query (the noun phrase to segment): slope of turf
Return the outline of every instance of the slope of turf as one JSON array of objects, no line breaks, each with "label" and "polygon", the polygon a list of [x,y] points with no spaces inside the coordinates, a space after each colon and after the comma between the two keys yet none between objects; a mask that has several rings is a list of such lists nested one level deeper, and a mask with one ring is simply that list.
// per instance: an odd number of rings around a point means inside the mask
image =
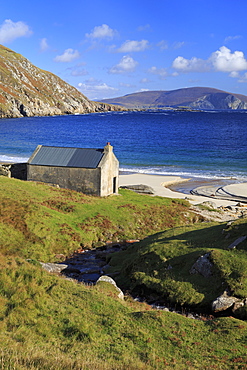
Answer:
[{"label": "slope of turf", "polygon": [[117,298],[114,288],[105,283],[94,286],[87,286],[53,276],[20,258],[6,257],[1,256],[0,283],[0,336],[1,344],[0,369],[45,369],[49,370],[88,369],[203,369],[244,369],[247,361],[246,352],[247,323],[231,318],[224,318],[207,321],[192,320],[174,313],[151,310],[149,306],[135,302],[130,299],[122,301]]},{"label": "slope of turf", "polygon": [[[243,241],[237,248],[229,249],[228,246],[235,240],[241,236],[247,235],[247,218],[236,221],[226,229],[226,224],[212,223],[202,223],[194,225],[187,225],[170,229],[146,238],[127,249],[113,255],[110,262],[111,266],[109,272],[120,273],[116,278],[120,286],[140,294],[150,292],[159,299],[165,299],[171,303],[196,309],[209,311],[213,300],[227,290],[234,296],[243,299],[247,297],[247,240]],[[192,274],[190,270],[199,257],[209,253],[212,266],[210,276],[205,277],[200,273]],[[247,319],[246,305],[241,311],[241,315]]]},{"label": "slope of turf", "polygon": [[142,238],[152,233],[186,222],[190,222],[191,217],[188,211],[188,204],[184,201],[139,195],[127,190],[120,190],[121,195],[104,198],[92,197],[77,192],[64,189],[59,189],[42,184],[21,181],[19,180],[0,177],[0,253],[16,255],[51,262],[56,260],[56,255],[61,254],[67,255],[80,248],[88,248],[103,245],[107,240],[114,241],[128,239],[137,239]]},{"label": "slope of turf", "polygon": [[[200,279],[188,280],[187,269],[201,252],[212,250],[218,281],[230,286],[235,293],[243,297],[246,291],[245,272],[245,246],[229,252],[226,247],[236,236],[246,231],[246,221],[233,224],[226,233],[230,236],[225,240],[225,225],[201,223],[192,225],[193,217],[186,202],[136,194],[129,191],[121,191],[121,195],[102,199],[90,197],[74,192],[54,188],[41,184],[30,183],[0,177],[0,369],[80,370],[85,369],[109,370],[126,369],[246,369],[247,323],[230,317],[198,321],[171,312],[155,311],[148,304],[136,302],[129,297],[120,300],[114,287],[106,283],[89,286],[51,274],[43,270],[36,260],[55,261],[79,248],[101,245],[107,240],[137,238],[144,239],[111,259],[112,269],[120,272],[119,283],[135,289],[139,285],[150,288],[159,295],[169,295],[174,302],[196,305],[204,304],[209,298],[205,283]],[[219,289],[215,283],[214,290]]]}]

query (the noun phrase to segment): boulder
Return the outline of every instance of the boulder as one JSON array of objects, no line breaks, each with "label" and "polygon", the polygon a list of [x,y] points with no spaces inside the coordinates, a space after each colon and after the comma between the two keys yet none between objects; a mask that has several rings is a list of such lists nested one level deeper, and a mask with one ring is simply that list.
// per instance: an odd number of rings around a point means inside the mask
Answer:
[{"label": "boulder", "polygon": [[138,185],[133,185],[121,186],[121,188],[122,188],[134,191],[138,193],[147,194],[151,194],[151,195],[155,194],[155,193],[152,187],[142,184]]},{"label": "boulder", "polygon": [[197,260],[193,265],[190,270],[190,274],[200,274],[204,277],[206,278],[210,277],[212,273],[211,270],[213,265],[210,261],[210,252],[204,255],[200,256]]},{"label": "boulder", "polygon": [[229,295],[227,291],[224,291],[224,293],[213,301],[212,304],[212,309],[214,313],[224,311],[230,308],[235,306],[235,309],[240,307],[239,304],[241,305],[241,300],[235,297]]},{"label": "boulder", "polygon": [[40,263],[43,269],[51,273],[61,273],[61,271],[62,271],[68,267],[68,265],[64,264],[49,263],[45,263],[41,262]]},{"label": "boulder", "polygon": [[232,243],[230,243],[232,244],[228,246],[228,249],[232,249],[236,248],[239,244],[246,240],[247,236],[241,236]]},{"label": "boulder", "polygon": [[124,299],[124,295],[120,288],[117,286],[115,281],[110,277],[106,275],[101,276],[97,281],[96,284],[100,282],[104,282],[112,284],[116,289],[118,293],[118,298],[123,299]]}]

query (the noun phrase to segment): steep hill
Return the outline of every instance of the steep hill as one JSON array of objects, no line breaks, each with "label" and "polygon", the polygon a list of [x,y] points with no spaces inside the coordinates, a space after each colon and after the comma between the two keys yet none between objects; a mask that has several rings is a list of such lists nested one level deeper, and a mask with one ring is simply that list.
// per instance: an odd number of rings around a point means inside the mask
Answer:
[{"label": "steep hill", "polygon": [[156,108],[171,107],[175,108],[181,106],[196,109],[247,109],[247,96],[227,92],[212,88],[202,87],[193,87],[191,88],[186,88],[168,91],[148,91],[137,93],[129,94],[122,97],[102,100],[102,102],[120,105],[127,108]]},{"label": "steep hill", "polygon": [[55,75],[49,72],[40,69],[36,67],[21,55],[1,45],[0,46],[0,118],[9,117],[36,116],[42,116],[66,114],[87,113],[102,111],[121,110],[121,108],[103,103],[92,102],[88,99],[74,87],[71,86]]}]

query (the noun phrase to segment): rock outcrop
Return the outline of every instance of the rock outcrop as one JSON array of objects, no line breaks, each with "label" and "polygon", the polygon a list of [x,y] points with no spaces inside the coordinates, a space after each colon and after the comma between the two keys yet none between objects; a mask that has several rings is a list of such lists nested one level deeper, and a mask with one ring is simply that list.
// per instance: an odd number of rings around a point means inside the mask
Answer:
[{"label": "rock outcrop", "polygon": [[245,235],[246,236],[241,236],[238,238],[232,243],[228,246],[228,249],[234,249],[241,243],[246,240],[247,236]]},{"label": "rock outcrop", "polygon": [[154,195],[155,193],[152,187],[145,185],[142,184],[138,185],[133,185],[121,186],[121,188],[131,190],[138,193],[145,194],[149,194]]},{"label": "rock outcrop", "polygon": [[121,289],[117,286],[115,281],[110,277],[106,275],[101,276],[97,281],[96,284],[102,282],[108,283],[114,286],[117,292],[117,295],[119,299],[124,299],[124,294]]},{"label": "rock outcrop", "polygon": [[211,253],[206,253],[198,258],[191,268],[190,273],[191,274],[199,274],[206,278],[210,277],[212,273],[211,270],[213,266],[213,265],[210,260]]},{"label": "rock outcrop", "polygon": [[222,295],[216,298],[212,303],[212,311],[216,313],[225,311],[229,309],[231,309],[232,313],[233,313],[240,308],[246,305],[247,304],[247,300],[246,299],[242,299],[242,300],[233,296],[230,296],[228,292],[226,291],[224,291]]},{"label": "rock outcrop", "polygon": [[35,66],[28,60],[21,55],[1,45],[0,46],[0,118],[13,118],[27,116],[46,116],[68,114],[78,114],[108,111],[116,111],[125,109],[104,103],[93,102],[88,99],[74,87],[73,87],[55,75],[49,72],[40,69]]},{"label": "rock outcrop", "polygon": [[42,268],[48,272],[51,273],[59,274],[69,266],[65,264],[48,263],[38,262],[40,263]]},{"label": "rock outcrop", "polygon": [[223,109],[221,110],[230,109],[234,110],[241,109],[247,109],[247,102],[242,101],[239,97],[235,96],[232,94],[221,92],[222,93],[218,92],[220,93],[208,94],[203,96],[198,99],[194,102],[190,104],[190,107],[196,109]]}]

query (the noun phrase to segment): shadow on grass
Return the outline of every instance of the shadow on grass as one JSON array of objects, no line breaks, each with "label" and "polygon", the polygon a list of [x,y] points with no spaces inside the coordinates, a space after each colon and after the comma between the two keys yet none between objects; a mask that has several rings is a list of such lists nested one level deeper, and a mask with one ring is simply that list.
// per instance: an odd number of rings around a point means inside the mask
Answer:
[{"label": "shadow on grass", "polygon": [[168,243],[175,240],[182,241],[186,243],[190,248],[216,248],[223,249],[227,247],[230,242],[224,238],[223,231],[225,227],[225,224],[219,224],[215,225],[205,226],[205,224],[201,224],[197,225],[180,227],[176,227],[170,230],[164,232],[160,232],[152,235],[148,238],[152,243],[154,241],[160,243]]},{"label": "shadow on grass", "polygon": [[[213,300],[227,289],[229,281],[228,276],[233,276],[233,271],[240,281],[245,271],[242,264],[247,264],[247,254],[243,255],[246,244],[239,249],[229,250],[228,247],[235,238],[237,234],[246,232],[246,223],[236,229],[231,230],[227,238],[225,232],[226,224],[213,224],[200,224],[174,228],[169,230],[151,235],[135,245],[130,247],[125,251],[120,252],[112,257],[110,262],[112,273],[114,270],[120,272],[116,280],[120,286],[133,292],[138,293],[151,295],[152,293],[157,297],[168,300],[175,304],[188,305],[195,307],[204,308],[208,310]],[[198,258],[209,252],[209,260],[211,263],[209,274],[205,277],[199,272],[195,273],[191,273],[191,268]]]}]

